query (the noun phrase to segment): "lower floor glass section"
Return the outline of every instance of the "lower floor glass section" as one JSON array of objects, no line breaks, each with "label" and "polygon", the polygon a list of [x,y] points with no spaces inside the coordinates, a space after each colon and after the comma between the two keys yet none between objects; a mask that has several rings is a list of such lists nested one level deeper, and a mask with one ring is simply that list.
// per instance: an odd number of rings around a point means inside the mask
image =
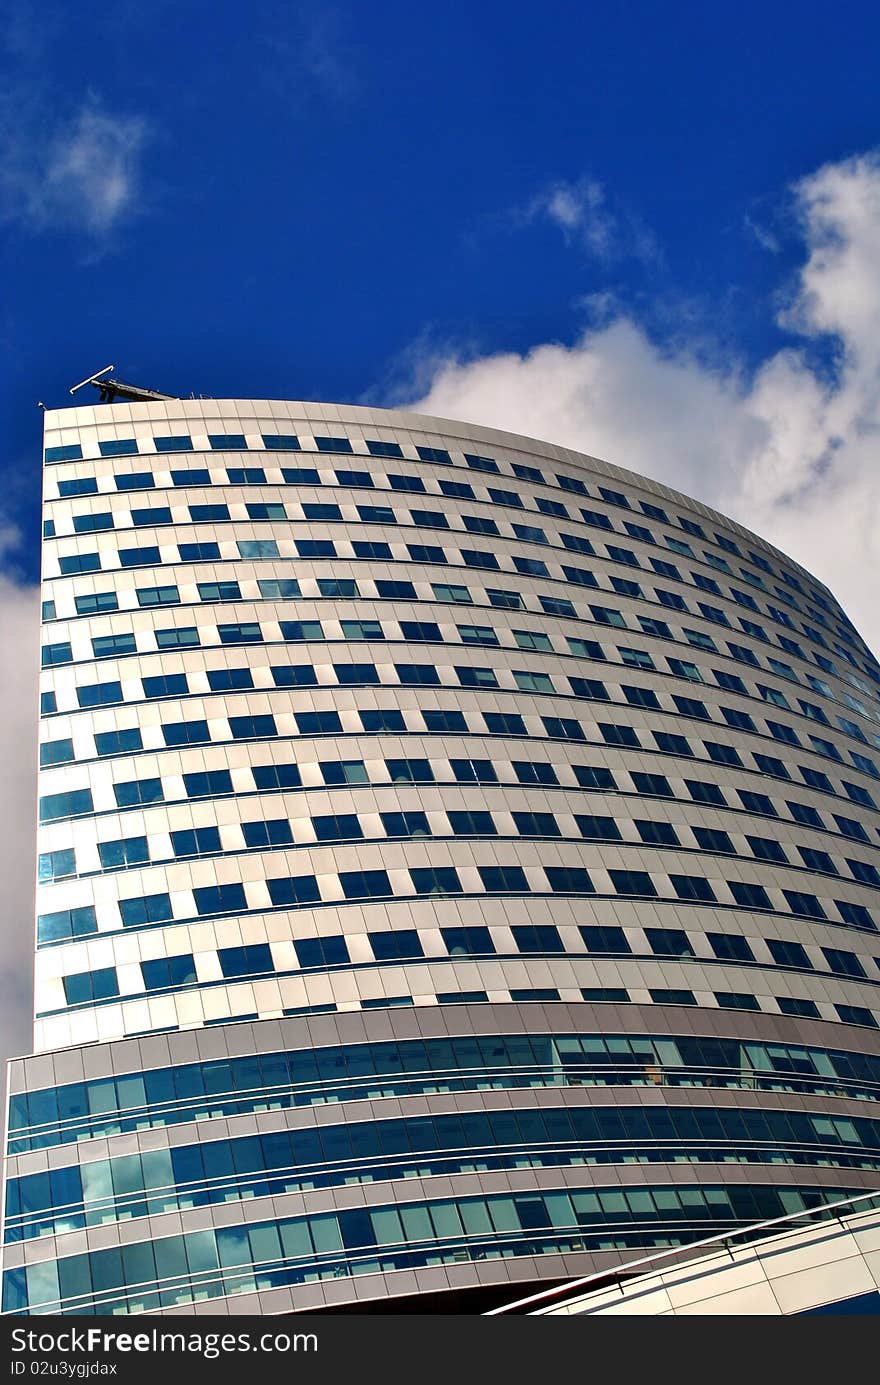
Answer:
[{"label": "lower floor glass section", "polygon": [[514,1257],[678,1245],[844,1198],[852,1189],[791,1188],[757,1185],[569,1189],[553,1192],[427,1200],[204,1230],[66,1257],[4,1271],[2,1312],[14,1314],[119,1314],[140,1313],[266,1289],[381,1272]]}]

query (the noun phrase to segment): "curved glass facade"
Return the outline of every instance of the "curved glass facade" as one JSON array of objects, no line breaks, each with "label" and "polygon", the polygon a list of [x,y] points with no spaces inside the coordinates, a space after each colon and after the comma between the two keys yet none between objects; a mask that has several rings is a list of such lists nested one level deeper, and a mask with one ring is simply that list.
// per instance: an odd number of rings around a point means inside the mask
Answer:
[{"label": "curved glass facade", "polygon": [[[171,1247],[170,1217],[203,1233],[205,1208],[232,1203],[243,1230],[293,1224],[283,1213],[304,1200],[316,1224],[343,1214],[352,1184],[376,1209],[445,1187],[515,1200],[538,1183],[547,1198],[644,1163],[672,1191],[686,1170],[703,1189],[742,1185],[795,1198],[877,1186],[875,1139],[880,1009],[880,667],[831,595],[808,573],[739,525],[666,487],[559,447],[479,427],[388,411],[272,401],[168,400],[46,412],[35,1055],[11,1064],[4,1311],[73,1311],[105,1281],[113,1312],[160,1307],[165,1288],[132,1297],[114,1270],[74,1292],[57,1279],[104,1253],[101,1227],[125,1217],[132,1256]],[[350,1301],[406,1295],[504,1291],[508,1255],[528,1256],[535,1281],[612,1264],[623,1239],[525,1238],[531,1249],[455,1258],[436,1233],[436,1258],[409,1249],[365,1257]],[[200,1296],[252,1295],[253,1312],[321,1308],[347,1300],[282,1257],[278,1270],[216,1276]],[[88,1256],[69,1254],[71,1233],[98,1238]]]}]

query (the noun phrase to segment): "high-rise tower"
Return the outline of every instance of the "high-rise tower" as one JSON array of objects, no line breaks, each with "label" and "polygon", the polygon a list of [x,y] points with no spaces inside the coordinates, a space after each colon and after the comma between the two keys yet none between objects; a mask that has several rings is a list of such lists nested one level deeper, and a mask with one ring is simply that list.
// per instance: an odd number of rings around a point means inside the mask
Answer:
[{"label": "high-rise tower", "polygon": [[825,587],[742,526],[665,487],[569,450],[493,430],[400,412],[280,401],[152,400],[46,412],[35,1054],[11,1063],[3,1311],[25,1313],[225,1311],[233,1294],[249,1312],[419,1305],[422,1311],[471,1311],[664,1245],[880,1186],[880,836],[880,668]]}]

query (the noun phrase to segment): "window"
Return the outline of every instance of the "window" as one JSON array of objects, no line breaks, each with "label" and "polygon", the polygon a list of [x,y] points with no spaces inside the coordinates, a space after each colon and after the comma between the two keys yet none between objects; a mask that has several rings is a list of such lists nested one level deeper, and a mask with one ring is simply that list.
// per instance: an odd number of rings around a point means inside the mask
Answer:
[{"label": "window", "polygon": [[551,890],[555,893],[590,894],[595,893],[595,888],[587,870],[579,867],[555,866],[546,866],[545,871]]},{"label": "window", "polygon": [[[293,840],[290,825],[287,819],[277,819],[275,820],[261,820],[248,823],[242,823],[242,830],[246,846],[253,849],[268,848],[275,846],[292,844]],[[211,831],[215,829],[199,829]]]},{"label": "window", "polygon": [[215,542],[201,542],[201,543],[179,544],[178,549],[181,560],[185,562],[197,562],[215,560],[220,558],[219,545]]},{"label": "window", "polygon": [[199,630],[195,627],[182,627],[155,631],[156,644],[159,650],[193,647],[200,644]]},{"label": "window", "polygon": [[541,673],[513,670],[513,676],[519,690],[540,693],[552,693],[556,691],[549,675]]},{"label": "window", "polygon": [[140,962],[145,989],[151,991],[167,989],[192,984],[197,980],[193,957],[189,953],[170,957]]},{"label": "window", "polygon": [[744,808],[748,811],[765,816],[778,817],[778,813],[773,803],[766,795],[744,790],[737,790]]},{"label": "window", "polygon": [[835,900],[835,904],[843,921],[850,926],[876,932],[876,926],[869,911],[864,905],[853,903],[849,901]]},{"label": "window", "polygon": [[173,522],[170,507],[154,507],[150,508],[132,509],[131,514],[132,524],[137,527],[146,527],[171,524]]},{"label": "window", "polygon": [[521,811],[512,813],[513,820],[517,831],[521,836],[542,838],[557,837],[561,835],[559,827],[553,814],[545,812],[537,812]]},{"label": "window", "polygon": [[866,973],[858,957],[850,951],[823,947],[822,951],[830,970],[838,975],[856,979],[867,979]]},{"label": "window", "polygon": [[247,910],[247,901],[243,887],[239,882],[198,888],[193,890],[197,915],[210,916]]},{"label": "window", "polygon": [[646,928],[645,931],[649,946],[655,956],[678,957],[695,957],[695,952],[686,933],[682,930],[659,928]]},{"label": "window", "polygon": [[622,747],[639,747],[640,743],[636,732],[632,727],[612,724],[598,723],[598,730],[607,744]]},{"label": "window", "polygon": [[515,630],[512,633],[519,649],[531,650],[541,652],[553,652],[553,645],[547,636],[538,632]]},{"label": "window", "polygon": [[207,670],[207,676],[210,689],[216,692],[253,689],[252,672],[246,667],[232,669]]},{"label": "window", "polygon": [[591,605],[590,609],[593,619],[598,623],[626,629],[626,623],[620,611],[613,608],[609,608]]},{"label": "window", "polygon": [[347,761],[320,762],[319,765],[325,784],[329,785],[350,784],[363,784],[369,782],[363,760],[349,760]]},{"label": "window", "polygon": [[93,637],[92,642],[93,655],[96,659],[121,656],[136,652],[135,636],[127,633],[97,637]]},{"label": "window", "polygon": [[96,731],[95,736],[96,750],[99,756],[130,753],[143,749],[140,729],[136,727],[101,733]]},{"label": "window", "polygon": [[98,850],[102,869],[109,870],[144,864],[150,860],[147,839],[143,835],[119,840],[98,843]]},{"label": "window", "polygon": [[802,917],[815,918],[826,918],[825,912],[816,896],[809,893],[790,890],[783,890],[782,892],[792,912]]},{"label": "window", "polygon": [[59,557],[59,567],[62,575],[74,575],[96,571],[101,568],[101,560],[98,553],[80,554]]},{"label": "window", "polygon": [[43,668],[56,666],[72,662],[73,657],[71,645],[65,641],[41,647],[41,664]]},{"label": "window", "polygon": [[579,932],[589,953],[617,955],[631,954],[632,950],[621,927],[612,925],[602,926],[579,926]]},{"label": "window", "polygon": [[387,873],[383,870],[370,870],[366,871],[358,871],[340,872],[339,878],[345,899],[376,898],[391,897],[392,892]]},{"label": "window", "polygon": [[442,511],[411,509],[410,516],[413,524],[420,527],[428,527],[442,529],[449,529],[450,525],[447,517]]},{"label": "window", "polygon": [[45,449],[45,462],[52,463],[73,460],[82,460],[82,454],[81,447],[79,443],[52,447]]},{"label": "window", "polygon": [[693,756],[694,753],[687,739],[679,734],[652,731],[658,749],[662,752],[675,755]]},{"label": "window", "polygon": [[38,919],[37,937],[39,945],[43,945],[91,935],[97,932],[97,922],[93,906],[89,905],[41,915]]},{"label": "window", "polygon": [[203,720],[196,721],[165,724],[161,727],[166,746],[171,747],[192,744],[202,744],[211,740],[207,722]]},{"label": "window", "polygon": [[490,760],[482,759],[452,759],[450,763],[453,775],[456,781],[466,783],[498,783],[497,773]]},{"label": "window", "polygon": [[118,807],[123,808],[148,805],[152,803],[164,801],[164,796],[161,778],[151,778],[114,784],[114,793]]},{"label": "window", "polygon": [[668,779],[664,776],[656,773],[632,772],[632,777],[635,789],[641,796],[653,796],[669,798],[674,797]]},{"label": "window", "polygon": [[63,983],[67,1005],[85,1004],[119,996],[119,991],[115,967],[110,967],[63,977]]},{"label": "window", "polygon": [[522,717],[514,713],[501,713],[483,712],[483,718],[490,734],[517,736],[523,736],[528,734]]},{"label": "window", "polygon": [[[417,490],[424,494],[425,490],[425,484],[421,476],[412,476],[388,475],[388,484],[392,490]],[[366,485],[373,485],[373,478],[370,478]],[[337,476],[341,474],[337,470]]]},{"label": "window", "polygon": [[746,835],[746,840],[754,856],[761,860],[783,864],[789,864],[787,856],[783,847],[778,841],[757,836]]},{"label": "window", "polygon": [[611,701],[610,697],[604,684],[600,680],[588,679],[570,676],[569,681],[573,693],[576,697],[589,700]]},{"label": "window", "polygon": [[878,1023],[871,1011],[864,1007],[840,1004],[836,1004],[835,1009],[842,1022],[878,1028]]},{"label": "window", "polygon": [[40,767],[46,767],[74,761],[74,752],[72,740],[68,739],[62,739],[57,741],[45,742],[40,745]]},{"label": "window", "polygon": [[461,893],[462,887],[456,870],[452,867],[425,867],[421,868],[411,867],[409,872],[416,895],[444,895]]},{"label": "window", "polygon": [[519,783],[534,784],[557,785],[559,781],[555,771],[552,765],[540,762],[527,762],[513,761],[512,767]]},{"label": "window", "polygon": [[696,902],[716,902],[716,897],[708,880],[699,876],[670,874],[670,880],[674,891],[677,897],[682,900]]},{"label": "window", "polygon": [[198,591],[200,599],[207,602],[217,602],[241,600],[241,592],[239,582],[231,580],[225,581],[198,583]]},{"label": "window", "polygon": [[793,1016],[819,1019],[820,1015],[817,1005],[811,1000],[786,997],[777,997],[776,1001],[781,1013]]},{"label": "window", "polygon": [[630,685],[621,685],[621,690],[626,700],[630,705],[660,711],[661,705],[656,695],[652,690]]},{"label": "window", "polygon": [[534,954],[563,953],[565,949],[557,929],[554,925],[525,925],[513,925],[511,929],[516,947],[521,953]]},{"label": "window", "polygon": [[274,971],[274,965],[269,944],[251,944],[235,947],[218,949],[218,957],[224,978],[231,979],[238,977],[270,973]]},{"label": "window", "polygon": [[38,871],[38,883],[45,883],[73,876],[76,872],[75,853],[73,848],[63,848],[39,854]]},{"label": "window", "polygon": [[656,897],[657,893],[650,876],[647,872],[619,870],[610,869],[609,873],[613,887],[618,894],[627,896]]},{"label": "window", "polygon": [[880,872],[874,864],[848,858],[846,862],[854,878],[864,884],[880,888]]},{"label": "window", "polygon": [[694,801],[715,806],[727,806],[723,792],[719,786],[710,782],[685,780],[685,786]]},{"label": "window", "polygon": [[[191,798],[213,797],[233,793],[233,788],[231,776],[228,770],[218,769],[184,774],[183,778],[187,796]],[[257,780],[257,768],[252,771]]]},{"label": "window", "polygon": [[789,771],[782,761],[775,757],[755,753],[754,757],[757,768],[763,773],[767,775],[785,779],[790,779]]},{"label": "window", "polygon": [[173,916],[169,897],[167,893],[159,893],[151,895],[118,901],[123,927],[142,927],[171,920]]},{"label": "window", "polygon": [[492,627],[472,625],[458,625],[457,629],[461,640],[463,644],[494,646],[499,645],[498,635]]},{"label": "window", "polygon": [[424,710],[422,716],[427,730],[433,732],[460,734],[467,734],[469,729],[463,713],[456,711],[448,711],[440,710],[436,711]]},{"label": "window", "polygon": [[266,886],[270,899],[278,910],[298,904],[314,904],[321,898],[315,875],[280,875],[275,879],[267,879]]},{"label": "window", "polygon": [[757,1011],[761,1008],[756,997],[747,993],[729,992],[714,992],[718,1007]]},{"label": "window", "polygon": [[256,714],[228,718],[233,739],[249,739],[261,737],[272,737],[277,735],[276,725],[274,716],[270,714]]},{"label": "window", "polygon": [[701,850],[717,853],[730,854],[735,854],[735,850],[727,832],[720,829],[711,829],[692,825],[691,829]]},{"label": "window", "polygon": [[185,858],[212,854],[221,851],[221,842],[218,828],[213,826],[171,831],[172,850],[176,858]]},{"label": "window", "polygon": [[429,762],[425,759],[388,759],[384,762],[392,782],[397,783],[415,783],[434,782],[434,775]]},{"label": "window", "polygon": [[582,837],[588,840],[595,840],[606,841],[621,840],[621,834],[614,819],[608,816],[589,814],[575,814],[575,822]]},{"label": "window", "polygon": [[742,907],[750,909],[771,909],[772,905],[765,889],[762,885],[735,881],[727,881],[728,886],[737,904]]},{"label": "window", "polygon": [[669,845],[676,846],[680,845],[678,837],[674,828],[671,824],[665,822],[650,820],[635,820],[634,824],[642,841],[646,844],[655,845]]},{"label": "window", "polygon": [[298,767],[294,764],[277,765],[253,766],[252,773],[255,785],[258,790],[268,790],[296,788],[301,787],[301,779]]},{"label": "window", "polygon": [[578,721],[572,718],[558,717],[542,717],[542,722],[549,737],[574,741],[585,741],[586,737],[582,727]]},{"label": "window", "polygon": [[647,651],[627,648],[622,647],[618,647],[618,652],[623,663],[627,666],[653,670],[655,666],[652,658]]},{"label": "window", "polygon": [[358,713],[364,730],[368,732],[395,731],[402,731],[407,728],[402,713],[396,708],[381,708],[379,709],[364,709]]},{"label": "window", "polygon": [[380,681],[377,669],[372,663],[353,663],[351,664],[334,664],[333,669],[338,682],[341,686],[363,686],[378,685]]},{"label": "window", "polygon": [[299,734],[306,735],[333,734],[342,732],[342,724],[338,713],[333,709],[314,712],[302,712],[294,714]]},{"label": "window", "polygon": [[323,640],[324,636],[321,621],[279,621],[282,638],[286,641],[290,642],[316,640]]},{"label": "window", "polygon": [[477,867],[485,892],[490,893],[529,893],[529,889],[524,870],[520,867],[515,865],[499,866],[493,866]]},{"label": "window", "polygon": [[724,960],[744,962],[755,962],[755,957],[748,942],[742,935],[728,934],[721,934],[711,932],[707,934],[707,939],[716,957],[720,960]]},{"label": "window", "polygon": [[441,928],[441,936],[450,956],[477,956],[494,954],[496,950],[488,928],[480,925],[465,925],[467,926]]},{"label": "window", "polygon": [[344,937],[338,934],[320,937],[294,940],[294,948],[299,964],[303,968],[328,967],[348,964],[351,960]]},{"label": "window", "polygon": [[259,539],[257,540],[238,540],[237,545],[239,556],[243,559],[277,558],[279,553],[276,541],[271,539]]},{"label": "window", "polygon": [[[437,546],[411,544],[406,546],[410,557],[414,562],[428,564],[446,564],[448,560],[443,549]],[[368,557],[392,559],[390,547],[386,544],[360,545],[356,542],[354,546],[355,552],[358,557]],[[368,552],[361,552],[369,547],[374,551]]]},{"label": "window", "polygon": [[416,838],[432,836],[426,814],[420,811],[411,810],[406,812],[388,812],[380,814],[381,821],[386,835],[390,838]]},{"label": "window", "polygon": [[497,835],[497,829],[491,814],[483,810],[448,810],[447,814],[453,835],[460,836],[492,836]]},{"label": "window", "polygon": [[[465,528],[470,532],[481,533],[498,536],[500,532],[495,521],[487,517],[468,515],[461,515]],[[441,482],[441,488],[445,485],[451,484]],[[470,486],[465,489],[470,490]]]}]

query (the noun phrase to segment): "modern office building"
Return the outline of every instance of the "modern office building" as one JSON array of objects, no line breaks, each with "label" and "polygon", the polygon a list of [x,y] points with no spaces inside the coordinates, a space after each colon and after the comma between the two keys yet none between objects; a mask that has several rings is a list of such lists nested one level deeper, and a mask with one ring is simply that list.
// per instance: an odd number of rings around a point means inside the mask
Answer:
[{"label": "modern office building", "polygon": [[880,1188],[880,667],[829,592],[798,565],[737,524],[662,485],[565,448],[463,423],[346,405],[139,397],[45,413],[43,620],[34,1054],[10,1063],[3,1304],[6,1313],[478,1311],[664,1247]]}]

